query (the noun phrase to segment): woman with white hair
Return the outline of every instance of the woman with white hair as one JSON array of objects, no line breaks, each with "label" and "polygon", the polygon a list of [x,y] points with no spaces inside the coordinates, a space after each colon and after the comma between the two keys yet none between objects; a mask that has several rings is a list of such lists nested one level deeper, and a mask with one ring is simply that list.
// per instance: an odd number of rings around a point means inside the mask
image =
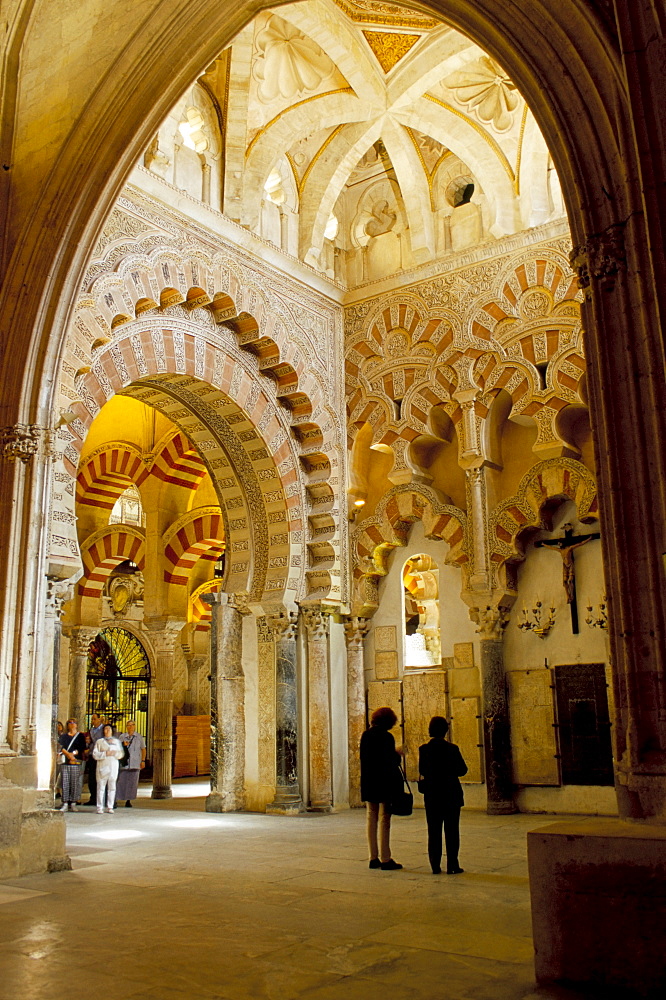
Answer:
[{"label": "woman with white hair", "polygon": [[116,785],[119,766],[119,760],[124,754],[123,748],[119,740],[113,736],[113,727],[106,723],[103,728],[103,736],[96,741],[93,750],[93,756],[97,763],[96,775],[97,779],[97,813],[103,813],[106,797],[106,813],[112,813],[115,801]]},{"label": "woman with white hair", "polygon": [[145,766],[146,746],[144,739],[136,730],[136,721],[131,719],[126,722],[126,732],[121,734],[119,738],[127,754],[127,765],[121,766],[118,778],[116,796],[117,800],[125,799],[125,807],[132,807],[132,801],[137,796],[140,773]]}]

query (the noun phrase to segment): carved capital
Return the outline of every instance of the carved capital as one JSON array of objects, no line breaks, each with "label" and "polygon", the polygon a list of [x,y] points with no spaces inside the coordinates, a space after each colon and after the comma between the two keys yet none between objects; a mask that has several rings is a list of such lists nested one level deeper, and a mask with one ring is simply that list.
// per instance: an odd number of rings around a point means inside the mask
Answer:
[{"label": "carved capital", "polygon": [[311,640],[322,640],[328,635],[330,620],[330,615],[323,611],[318,607],[308,607],[301,609],[302,618]]},{"label": "carved capital", "polygon": [[63,630],[64,634],[70,639],[70,654],[74,656],[86,656],[91,642],[95,639],[100,629],[82,626],[72,626]]},{"label": "carved capital", "polygon": [[52,576],[47,576],[46,611],[60,620],[63,612],[65,603],[72,599],[74,595],[75,582],[70,579],[63,580],[58,577]]},{"label": "carved capital", "polygon": [[501,607],[486,606],[485,608],[474,607],[470,608],[469,612],[471,620],[475,622],[477,626],[476,630],[482,639],[486,639],[501,640],[504,631],[509,621],[510,613],[508,609]]},{"label": "carved capital", "polygon": [[17,424],[5,427],[0,430],[0,447],[3,458],[8,461],[14,462],[18,459],[26,465],[38,451],[42,429],[37,425]]},{"label": "carved capital", "polygon": [[346,641],[349,648],[362,648],[363,642],[369,630],[369,622],[367,618],[353,616],[349,616],[345,621],[344,626]]},{"label": "carved capital", "polygon": [[609,227],[601,233],[591,236],[583,243],[573,248],[570,255],[570,262],[578,277],[579,285],[588,301],[591,299],[591,287],[595,281],[606,291],[612,291],[618,274],[626,269],[626,253],[624,237],[624,223],[618,223]]},{"label": "carved capital", "polygon": [[295,612],[281,611],[281,612],[267,616],[267,624],[273,633],[276,640],[295,640],[296,635],[297,613]]},{"label": "carved capital", "polygon": [[144,625],[148,631],[157,655],[166,655],[173,654],[178,640],[184,624],[182,620],[171,620],[163,618],[151,618],[144,621]]}]

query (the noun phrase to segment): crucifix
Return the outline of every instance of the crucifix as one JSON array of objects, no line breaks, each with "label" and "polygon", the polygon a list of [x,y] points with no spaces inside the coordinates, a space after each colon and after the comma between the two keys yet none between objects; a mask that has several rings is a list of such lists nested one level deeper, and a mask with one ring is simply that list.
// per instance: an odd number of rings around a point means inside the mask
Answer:
[{"label": "crucifix", "polygon": [[563,583],[571,613],[571,625],[573,634],[579,634],[574,565],[574,550],[591,540],[600,538],[600,533],[592,533],[575,537],[573,525],[568,523],[563,525],[564,531],[564,538],[536,541],[535,547],[549,546],[558,549],[563,561]]}]

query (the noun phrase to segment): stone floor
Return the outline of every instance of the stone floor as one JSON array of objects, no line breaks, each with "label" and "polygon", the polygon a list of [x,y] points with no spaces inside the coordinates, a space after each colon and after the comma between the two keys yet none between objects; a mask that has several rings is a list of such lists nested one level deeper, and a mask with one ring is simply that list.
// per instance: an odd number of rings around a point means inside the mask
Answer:
[{"label": "stone floor", "polygon": [[490,817],[478,812],[463,813],[461,862],[466,874],[433,876],[426,861],[424,812],[394,820],[392,849],[405,870],[397,872],[368,871],[364,838],[364,814],[357,810],[329,816],[278,817],[253,814],[210,815],[203,812],[203,786],[182,782],[170,802],[153,802],[146,787],[132,812],[122,807],[113,816],[85,810],[67,816],[68,844],[74,871],[12,879],[0,884],[0,1000],[51,1000],[54,996],[164,1000],[386,1000],[528,1000],[573,1000],[579,995],[568,990],[537,990],[533,983],[529,898],[525,852],[526,832],[554,818],[529,816]]}]

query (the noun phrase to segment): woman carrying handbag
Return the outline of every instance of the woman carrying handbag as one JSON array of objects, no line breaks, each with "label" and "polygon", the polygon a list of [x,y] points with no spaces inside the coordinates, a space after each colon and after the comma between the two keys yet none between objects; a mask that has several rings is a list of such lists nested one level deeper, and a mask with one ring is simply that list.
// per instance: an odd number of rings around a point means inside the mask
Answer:
[{"label": "woman carrying handbag", "polygon": [[360,746],[361,780],[361,799],[366,802],[367,814],[367,834],[370,857],[369,868],[387,871],[402,869],[402,865],[391,859],[390,839],[391,803],[401,797],[403,790],[403,776],[400,765],[401,758],[395,747],[394,737],[389,731],[397,722],[397,717],[390,707],[382,707],[372,713],[370,727],[362,734]]},{"label": "woman carrying handbag", "polygon": [[77,720],[72,718],[66,721],[67,732],[59,735],[62,789],[62,802],[61,811],[77,811],[77,803],[81,797],[86,743],[85,736],[79,732]]}]

